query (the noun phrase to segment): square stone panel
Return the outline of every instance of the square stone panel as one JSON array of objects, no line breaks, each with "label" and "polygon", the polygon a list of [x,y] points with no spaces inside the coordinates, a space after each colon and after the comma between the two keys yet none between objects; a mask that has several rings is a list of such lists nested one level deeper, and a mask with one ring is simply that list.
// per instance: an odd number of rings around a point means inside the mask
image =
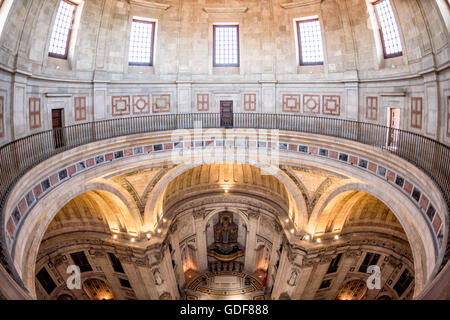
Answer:
[{"label": "square stone panel", "polygon": [[314,95],[306,94],[304,95],[303,96],[303,113],[308,114],[320,114],[320,95]]},{"label": "square stone panel", "polygon": [[340,96],[337,96],[325,95],[321,98],[323,99],[323,104],[322,102],[323,108],[323,114],[326,115],[336,116],[340,116],[341,110],[340,112],[341,104],[341,100]]},{"label": "square stone panel", "polygon": [[296,94],[283,94],[282,97],[282,111],[285,112],[294,112],[299,113],[300,111],[300,95]]},{"label": "square stone panel", "polygon": [[134,95],[133,97],[132,95],[133,113],[135,115],[151,114],[150,113],[150,99],[149,95]]},{"label": "square stone panel", "polygon": [[168,94],[162,94],[158,95],[153,95],[152,98],[152,103],[153,113],[168,113],[171,111],[170,108],[170,95]]},{"label": "square stone panel", "polygon": [[112,115],[115,116],[119,116],[130,115],[130,96],[112,96]]}]

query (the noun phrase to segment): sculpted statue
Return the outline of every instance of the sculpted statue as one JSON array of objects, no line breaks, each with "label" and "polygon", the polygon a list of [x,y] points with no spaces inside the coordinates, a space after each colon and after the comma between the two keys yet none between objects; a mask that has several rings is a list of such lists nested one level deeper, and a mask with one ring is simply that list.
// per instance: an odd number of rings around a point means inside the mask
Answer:
[{"label": "sculpted statue", "polygon": [[293,270],[288,281],[288,284],[291,286],[295,286],[297,277],[298,275],[297,271]]},{"label": "sculpted statue", "polygon": [[163,280],[159,271],[159,269],[155,269],[155,271],[153,273],[155,281],[156,286],[157,285],[161,285],[163,282]]}]

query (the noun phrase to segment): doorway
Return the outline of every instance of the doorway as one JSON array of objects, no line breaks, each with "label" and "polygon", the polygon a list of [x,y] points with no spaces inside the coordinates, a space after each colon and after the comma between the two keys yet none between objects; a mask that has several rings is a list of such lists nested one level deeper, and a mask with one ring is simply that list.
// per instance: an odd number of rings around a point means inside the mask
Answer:
[{"label": "doorway", "polygon": [[53,135],[54,145],[56,149],[64,146],[65,144],[63,128],[63,109],[52,109],[52,123]]},{"label": "doorway", "polygon": [[220,101],[220,123],[221,127],[229,128],[233,127],[233,101]]},{"label": "doorway", "polygon": [[398,108],[388,108],[388,128],[387,147],[392,149],[396,149],[399,135],[400,123],[400,109]]}]

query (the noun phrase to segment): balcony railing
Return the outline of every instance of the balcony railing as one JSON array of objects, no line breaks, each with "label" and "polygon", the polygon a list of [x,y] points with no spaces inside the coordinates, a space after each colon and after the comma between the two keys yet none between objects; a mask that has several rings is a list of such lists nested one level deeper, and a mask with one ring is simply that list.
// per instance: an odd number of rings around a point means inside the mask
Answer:
[{"label": "balcony railing", "polygon": [[142,133],[180,129],[193,129],[200,121],[202,128],[219,128],[224,126],[238,128],[273,129],[294,131],[335,137],[359,142],[363,144],[386,150],[410,162],[424,171],[435,181],[440,188],[448,204],[450,197],[450,148],[439,142],[417,134],[374,124],[338,119],[309,116],[274,114],[261,114],[237,113],[225,123],[219,114],[213,113],[203,114],[178,114],[123,118],[79,124],[58,129],[45,131],[16,140],[5,145],[0,148],[0,177],[1,181],[0,190],[0,211],[3,206],[9,189],[25,172],[44,160],[64,151],[93,142],[116,137]]}]

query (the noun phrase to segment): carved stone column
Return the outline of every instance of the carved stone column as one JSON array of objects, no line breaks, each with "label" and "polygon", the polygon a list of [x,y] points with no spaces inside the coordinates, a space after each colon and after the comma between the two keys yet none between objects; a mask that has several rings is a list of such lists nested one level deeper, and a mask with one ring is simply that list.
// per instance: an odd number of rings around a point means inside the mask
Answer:
[{"label": "carved stone column", "polygon": [[204,220],[206,213],[203,209],[199,211],[193,211],[194,221],[194,226],[196,235],[197,249],[197,256],[196,256],[198,271],[199,273],[203,273],[208,271],[207,253],[206,229],[205,221]]},{"label": "carved stone column", "polygon": [[326,296],[326,299],[331,300],[335,299],[339,291],[342,287],[344,285],[344,281],[351,268],[355,265],[361,254],[361,252],[356,250],[352,250],[344,253],[339,264],[337,272],[334,276],[330,289]]},{"label": "carved stone column", "polygon": [[171,244],[172,248],[172,258],[175,262],[178,267],[176,268],[175,273],[178,282],[181,288],[184,287],[185,283],[185,279],[183,267],[183,263],[181,255],[181,248],[180,250],[178,235],[176,231],[178,226],[178,222],[176,221],[171,225],[170,230],[169,240]]},{"label": "carved stone column", "polygon": [[247,233],[245,253],[244,272],[251,274],[255,272],[256,268],[256,254],[255,250],[256,242],[256,234],[258,223],[259,216],[259,212],[252,210],[248,210],[248,220],[249,222],[247,228]]},{"label": "carved stone column", "polygon": [[276,269],[275,266],[277,262],[281,258],[279,255],[278,251],[282,242],[282,231],[281,227],[277,224],[275,226],[276,234],[274,237],[272,246],[272,250],[270,255],[269,264],[267,272],[266,293],[267,291],[268,293],[274,284],[274,281]]},{"label": "carved stone column", "polygon": [[314,272],[311,273],[310,279],[308,285],[308,290],[304,292],[303,296],[302,294],[302,299],[308,299],[306,300],[314,299],[314,297],[316,293],[319,288],[322,281],[329,267],[330,261],[331,263],[332,257],[329,255],[322,255],[320,258],[319,264],[315,266]]}]

